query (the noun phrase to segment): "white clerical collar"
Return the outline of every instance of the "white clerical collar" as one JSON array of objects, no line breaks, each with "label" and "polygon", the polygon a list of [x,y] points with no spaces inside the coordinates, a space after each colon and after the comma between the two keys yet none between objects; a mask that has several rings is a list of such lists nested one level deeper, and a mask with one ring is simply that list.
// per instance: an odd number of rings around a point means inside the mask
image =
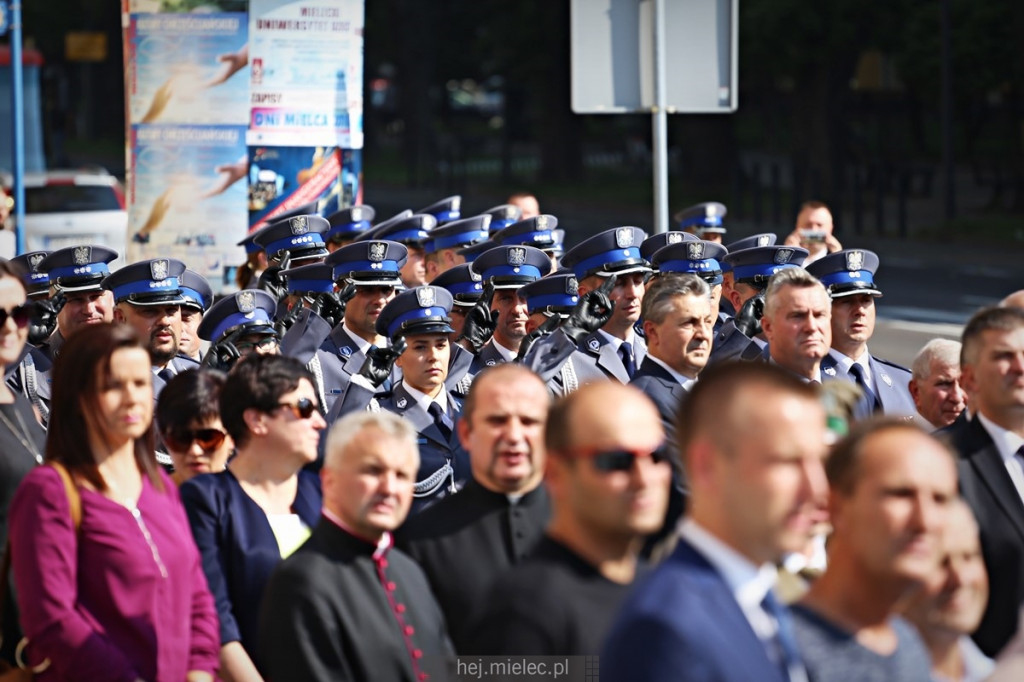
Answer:
[{"label": "white clerical collar", "polygon": [[366,352],[372,344],[360,336],[347,325],[347,321],[343,321],[342,323],[343,327],[343,331],[348,334],[348,335],[357,347],[357,350],[365,354]]},{"label": "white clerical collar", "polygon": [[384,531],[380,539],[375,541],[362,535],[354,530],[337,515],[324,506],[321,510],[323,516],[342,530],[350,535],[376,547],[373,557],[378,558],[385,553],[393,545],[393,538],[390,532]]},{"label": "white clerical collar", "polygon": [[412,387],[403,379],[402,384],[404,388],[422,409],[429,414],[429,405],[435,401],[447,414],[448,408],[448,403],[447,394],[443,387],[436,397],[432,398],[426,394]]},{"label": "white clerical collar", "polygon": [[689,390],[697,380],[696,378],[690,378],[676,371],[660,359],[648,352],[646,357],[664,369],[680,384],[687,390]]}]

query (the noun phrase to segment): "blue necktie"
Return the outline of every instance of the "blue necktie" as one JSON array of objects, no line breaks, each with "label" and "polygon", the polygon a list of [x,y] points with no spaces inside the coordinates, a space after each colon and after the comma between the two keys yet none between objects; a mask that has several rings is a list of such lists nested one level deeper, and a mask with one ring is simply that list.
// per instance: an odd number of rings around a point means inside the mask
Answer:
[{"label": "blue necktie", "polygon": [[450,440],[453,432],[453,423],[439,404],[435,402],[431,402],[427,410],[433,418],[436,425],[444,437],[446,441]]},{"label": "blue necktie", "polygon": [[634,355],[632,345],[628,342],[622,342],[619,347],[619,354],[622,360],[625,369],[630,379],[634,377],[636,370]]},{"label": "blue necktie", "polygon": [[865,379],[864,368],[858,363],[854,363],[850,369],[850,373],[854,378],[858,386],[863,391],[863,402],[867,407],[869,412],[874,412],[879,405],[878,397],[868,385]]},{"label": "blue necktie", "polygon": [[779,662],[785,679],[795,682],[807,680],[806,670],[801,659],[790,613],[776,598],[773,591],[769,590],[761,603],[762,609],[776,620],[777,630],[775,638],[777,646],[782,658]]}]

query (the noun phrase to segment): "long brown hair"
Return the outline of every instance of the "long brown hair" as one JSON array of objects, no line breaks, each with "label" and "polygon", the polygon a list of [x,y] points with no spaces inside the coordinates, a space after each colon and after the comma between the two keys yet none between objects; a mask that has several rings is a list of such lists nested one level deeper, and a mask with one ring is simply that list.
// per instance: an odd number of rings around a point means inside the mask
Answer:
[{"label": "long brown hair", "polygon": [[[97,410],[100,393],[109,370],[112,356],[117,350],[136,348],[146,350],[136,332],[127,325],[116,323],[105,323],[86,326],[66,341],[53,367],[51,413],[45,452],[46,460],[60,462],[74,475],[86,481],[99,491],[105,491],[107,487],[98,467],[90,445],[90,427],[84,413]],[[155,457],[154,429],[152,420],[143,435],[134,441],[134,456],[138,467],[161,492],[164,488]]]}]

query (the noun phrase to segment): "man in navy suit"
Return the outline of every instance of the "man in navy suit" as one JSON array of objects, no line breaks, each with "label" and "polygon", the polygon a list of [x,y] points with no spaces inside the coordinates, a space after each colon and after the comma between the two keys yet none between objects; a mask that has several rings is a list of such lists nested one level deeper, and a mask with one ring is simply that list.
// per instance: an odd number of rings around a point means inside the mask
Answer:
[{"label": "man in navy suit", "polygon": [[963,384],[977,410],[973,419],[962,428],[949,427],[941,433],[951,433],[953,446],[961,456],[958,466],[962,496],[973,511],[980,527],[982,551],[990,578],[990,598],[980,626],[973,639],[986,654],[993,655],[1003,648],[1018,628],[1018,612],[1024,601],[1024,441],[1024,310],[1011,307],[982,309],[969,320],[963,332],[961,362]]},{"label": "man in navy suit", "polygon": [[600,660],[602,680],[744,680],[777,681],[807,679],[793,633],[790,615],[774,596],[775,567],[785,554],[803,549],[825,504],[827,484],[822,464],[825,453],[826,417],[814,387],[768,363],[725,363],[707,369],[680,408],[676,434],[691,486],[688,514],[679,529],[679,545],[628,598],[608,637]]},{"label": "man in navy suit", "polygon": [[666,273],[658,277],[645,293],[643,309],[644,330],[648,348],[648,353],[631,384],[648,395],[657,407],[670,442],[674,441],[674,423],[679,402],[696,381],[698,373],[706,366],[711,347],[713,318],[709,296],[709,285],[697,275]]},{"label": "man in navy suit", "polygon": [[879,257],[869,250],[851,249],[829,254],[807,266],[807,271],[819,278],[825,286],[832,301],[832,315],[831,322],[832,340],[830,353],[822,361],[822,370],[826,375],[853,381],[861,389],[863,396],[854,409],[854,418],[863,419],[875,413],[897,416],[913,416],[917,411],[908,386],[912,377],[909,370],[892,362],[875,357],[870,353],[867,345],[875,329],[875,298],[883,295],[873,280],[879,265]]}]

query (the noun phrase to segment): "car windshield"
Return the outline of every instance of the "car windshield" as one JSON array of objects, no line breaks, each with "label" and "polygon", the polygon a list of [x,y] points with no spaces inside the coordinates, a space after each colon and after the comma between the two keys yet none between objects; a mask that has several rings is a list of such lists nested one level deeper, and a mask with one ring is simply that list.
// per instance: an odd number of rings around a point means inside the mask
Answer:
[{"label": "car windshield", "polygon": [[115,211],[121,209],[116,194],[110,186],[98,185],[51,185],[40,187],[25,187],[26,213],[53,213],[99,211]]}]

